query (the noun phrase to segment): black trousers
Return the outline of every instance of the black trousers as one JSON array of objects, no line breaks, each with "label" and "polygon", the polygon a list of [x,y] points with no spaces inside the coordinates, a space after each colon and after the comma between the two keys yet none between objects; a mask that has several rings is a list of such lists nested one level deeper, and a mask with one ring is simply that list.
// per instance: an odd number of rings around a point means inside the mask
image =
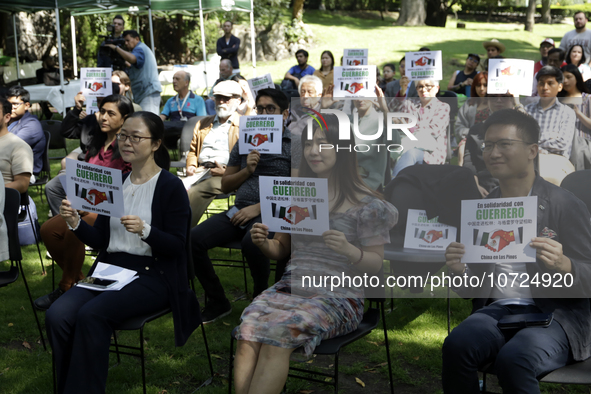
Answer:
[{"label": "black trousers", "polygon": [[163,279],[159,278],[155,268],[151,265],[153,257],[137,256],[124,253],[116,253],[117,257],[109,263],[138,271],[139,278],[130,283],[120,290],[102,292],[84,289],[75,286],[55,301],[46,313],[46,327],[48,338],[52,348],[56,367],[58,386],[58,393],[78,393],[99,394],[105,393],[108,367],[110,338],[113,332],[124,321],[130,318],[156,312],[170,306],[167,288]]},{"label": "black trousers", "polygon": [[240,240],[243,254],[249,266],[254,283],[254,298],[267,288],[270,271],[269,260],[251,240],[250,230],[254,224],[262,221],[260,216],[252,219],[244,229],[233,225],[225,212],[211,217],[191,230],[191,236],[193,260],[195,267],[195,273],[209,300],[215,303],[223,304],[228,302],[223,288],[208,255],[208,250],[236,240]]}]

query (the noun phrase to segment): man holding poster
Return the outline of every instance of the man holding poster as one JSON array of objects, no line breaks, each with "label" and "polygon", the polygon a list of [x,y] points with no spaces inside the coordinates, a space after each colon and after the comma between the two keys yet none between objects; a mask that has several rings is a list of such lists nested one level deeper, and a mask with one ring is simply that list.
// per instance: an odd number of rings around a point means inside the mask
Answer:
[{"label": "man holding poster", "polygon": [[[235,144],[230,153],[227,168],[221,179],[221,188],[224,193],[236,192],[235,205],[227,211],[213,216],[201,223],[191,231],[192,252],[196,275],[204,290],[208,301],[202,313],[203,324],[211,323],[229,314],[232,309],[208,255],[210,249],[224,245],[230,242],[241,241],[242,253],[249,266],[254,283],[253,298],[268,287],[269,267],[269,259],[253,244],[250,234],[250,230],[254,224],[261,221],[259,182],[259,176],[289,176],[291,161],[291,134],[283,127],[281,154],[262,154],[254,150],[247,155],[239,153],[239,144]],[[257,113],[263,115],[282,115],[284,121],[288,118],[289,100],[279,89],[264,89],[258,93],[256,104]]]},{"label": "man holding poster", "polygon": [[[591,292],[591,234],[590,215],[584,203],[568,192],[545,181],[534,172],[534,161],[538,152],[539,126],[533,118],[516,110],[506,109],[493,113],[485,123],[486,132],[483,147],[483,157],[490,174],[499,180],[500,186],[490,194],[488,198],[537,196],[537,217],[531,218],[537,221],[537,237],[523,241],[536,250],[536,262],[527,264],[519,263],[508,264],[496,262],[466,265],[462,261],[466,248],[473,246],[452,242],[446,250],[446,264],[455,276],[454,291],[465,298],[473,297],[473,314],[452,331],[444,342],[442,380],[444,393],[458,393],[479,392],[478,369],[492,362],[504,393],[539,393],[538,377],[570,363],[584,360],[591,356],[591,349],[587,345],[591,339],[591,314],[589,297]],[[539,315],[547,317],[546,324],[535,327],[504,329],[502,320],[516,319],[527,323],[540,322]],[[541,282],[549,278],[555,278],[549,282]]]}]

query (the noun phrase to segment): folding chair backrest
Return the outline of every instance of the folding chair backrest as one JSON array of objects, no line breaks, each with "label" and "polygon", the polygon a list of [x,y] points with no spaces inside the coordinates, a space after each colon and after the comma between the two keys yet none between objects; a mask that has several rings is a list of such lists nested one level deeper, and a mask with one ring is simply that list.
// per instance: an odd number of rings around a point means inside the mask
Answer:
[{"label": "folding chair backrest", "polygon": [[568,175],[563,179],[561,183],[561,187],[569,191],[586,204],[589,211],[591,212],[591,170],[579,170],[581,171],[576,171]]},{"label": "folding chair backrest", "polygon": [[49,149],[67,149],[66,144],[66,140],[61,134],[61,126],[62,122],[60,121],[48,120],[44,120],[40,122],[44,131],[48,132],[50,134],[50,138],[48,139],[49,143]]},{"label": "folding chair backrest", "polygon": [[10,259],[13,261],[22,261],[22,256],[18,235],[18,213],[21,197],[20,193],[17,190],[9,188],[5,188],[5,199],[4,216],[6,221],[9,241],[9,249]]},{"label": "folding chair backrest", "polygon": [[190,146],[193,136],[194,129],[197,122],[204,118],[204,116],[196,116],[187,120],[184,125],[182,130],[181,135],[179,142],[179,151],[181,156],[183,152],[187,152],[190,150]]},{"label": "folding chair backrest", "polygon": [[46,139],[46,148],[42,156],[43,165],[42,166],[42,172],[46,172],[47,176],[50,177],[50,167],[49,158],[48,153],[49,155],[49,149],[53,149],[51,147],[51,136],[50,132],[46,131],[44,131],[44,132]]}]

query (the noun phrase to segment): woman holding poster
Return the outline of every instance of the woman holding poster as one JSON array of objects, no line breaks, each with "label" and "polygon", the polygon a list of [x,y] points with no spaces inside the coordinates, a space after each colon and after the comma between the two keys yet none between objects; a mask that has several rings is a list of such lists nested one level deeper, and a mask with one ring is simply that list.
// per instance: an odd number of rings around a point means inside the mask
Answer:
[{"label": "woman holding poster", "polygon": [[[116,140],[116,136],[120,131],[126,118],[134,112],[132,101],[122,95],[112,95],[104,98],[99,105],[98,124],[100,132],[90,128],[90,132],[83,133],[80,137],[85,145],[86,153],[84,160],[89,163],[121,170],[124,173],[129,171],[131,166],[122,159]],[[85,255],[85,246],[69,230],[62,216],[56,215],[41,226],[40,234],[51,256],[62,270],[62,275],[58,287],[50,293],[38,298],[34,303],[36,308],[43,311],[47,310],[55,300],[70,289],[75,283],[84,278],[82,271]],[[80,212],[81,219],[92,226],[98,216],[94,213]]]},{"label": "woman holding poster", "polygon": [[[137,278],[116,291],[98,291],[76,286],[57,300],[47,312],[46,323],[48,336],[54,355],[59,393],[104,393],[108,371],[109,345],[112,333],[127,319],[160,311],[168,307],[172,308],[176,346],[183,345],[191,333],[200,323],[199,306],[195,295],[188,287],[186,237],[190,220],[189,199],[181,181],[169,172],[170,158],[163,144],[164,126],[160,117],[148,112],[137,112],[127,119],[117,137],[122,158],[132,166],[132,171],[123,181],[125,216],[118,218],[99,215],[93,227],[82,220],[66,199],[61,203],[60,214],[74,234],[87,245],[101,251],[95,261],[107,264],[118,270],[122,268],[134,271]],[[89,275],[95,271],[96,263]]]},{"label": "woman holding poster", "polygon": [[377,273],[382,268],[384,245],[389,242],[389,231],[397,221],[398,215],[396,209],[364,184],[357,172],[355,151],[327,149],[322,144],[339,145],[339,124],[336,116],[323,114],[326,126],[315,126],[313,140],[307,140],[304,132],[302,136],[303,157],[299,176],[328,179],[330,227],[321,237],[295,234],[291,235],[277,233],[274,239],[268,239],[267,226],[256,224],[251,231],[253,241],[273,260],[292,255],[281,280],[258,296],[243,312],[241,325],[235,329],[234,335],[238,341],[235,362],[235,382],[237,394],[268,394],[281,392],[287,377],[291,352],[301,347],[307,356],[311,356],[315,348],[322,340],[346,334],[355,330],[362,318],[364,307],[364,289],[360,287],[319,287],[305,284],[300,278],[302,274],[316,278],[324,277],[328,273],[338,276],[347,275],[351,277]]}]

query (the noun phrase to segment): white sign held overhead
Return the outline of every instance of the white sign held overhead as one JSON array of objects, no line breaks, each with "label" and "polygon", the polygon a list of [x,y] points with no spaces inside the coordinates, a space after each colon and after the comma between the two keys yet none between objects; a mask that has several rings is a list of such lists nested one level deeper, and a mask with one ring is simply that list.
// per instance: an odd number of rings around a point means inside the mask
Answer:
[{"label": "white sign held overhead", "polygon": [[306,178],[270,177],[260,176],[259,181],[259,187],[262,222],[268,226],[270,232],[278,232],[295,234],[320,235],[329,230],[328,180],[323,178]]},{"label": "white sign held overhead", "polygon": [[504,94],[509,92],[515,95],[519,95],[530,96],[532,91],[533,81],[534,61],[530,60],[514,59],[489,59],[489,66],[487,88],[487,92],[491,94]]},{"label": "white sign held overhead", "polygon": [[442,80],[442,55],[441,51],[424,51],[422,52],[407,52],[405,56],[405,74],[411,81],[428,80],[435,80],[439,81]]},{"label": "white sign held overhead", "polygon": [[536,236],[537,222],[537,195],[528,197],[508,198],[477,200],[462,200],[461,219],[461,242],[465,247],[465,253],[462,259],[462,263],[521,263],[536,262],[536,250],[529,245],[532,238]]},{"label": "white sign held overhead", "polygon": [[248,80],[249,87],[255,100],[259,90],[270,88],[275,88],[275,85],[273,81],[270,72],[262,76],[253,78]]},{"label": "white sign held overhead", "polygon": [[334,88],[333,97],[346,97],[350,98],[355,97],[376,97],[375,91],[376,79],[376,66],[344,66],[342,67],[334,67]]},{"label": "white sign held overhead", "polygon": [[365,66],[369,65],[368,58],[368,49],[344,49],[343,62],[342,61],[343,66]]},{"label": "white sign held overhead", "polygon": [[112,72],[111,68],[81,68],[81,79],[80,81],[82,94],[86,97],[104,97],[112,94],[112,85],[111,78]]}]

